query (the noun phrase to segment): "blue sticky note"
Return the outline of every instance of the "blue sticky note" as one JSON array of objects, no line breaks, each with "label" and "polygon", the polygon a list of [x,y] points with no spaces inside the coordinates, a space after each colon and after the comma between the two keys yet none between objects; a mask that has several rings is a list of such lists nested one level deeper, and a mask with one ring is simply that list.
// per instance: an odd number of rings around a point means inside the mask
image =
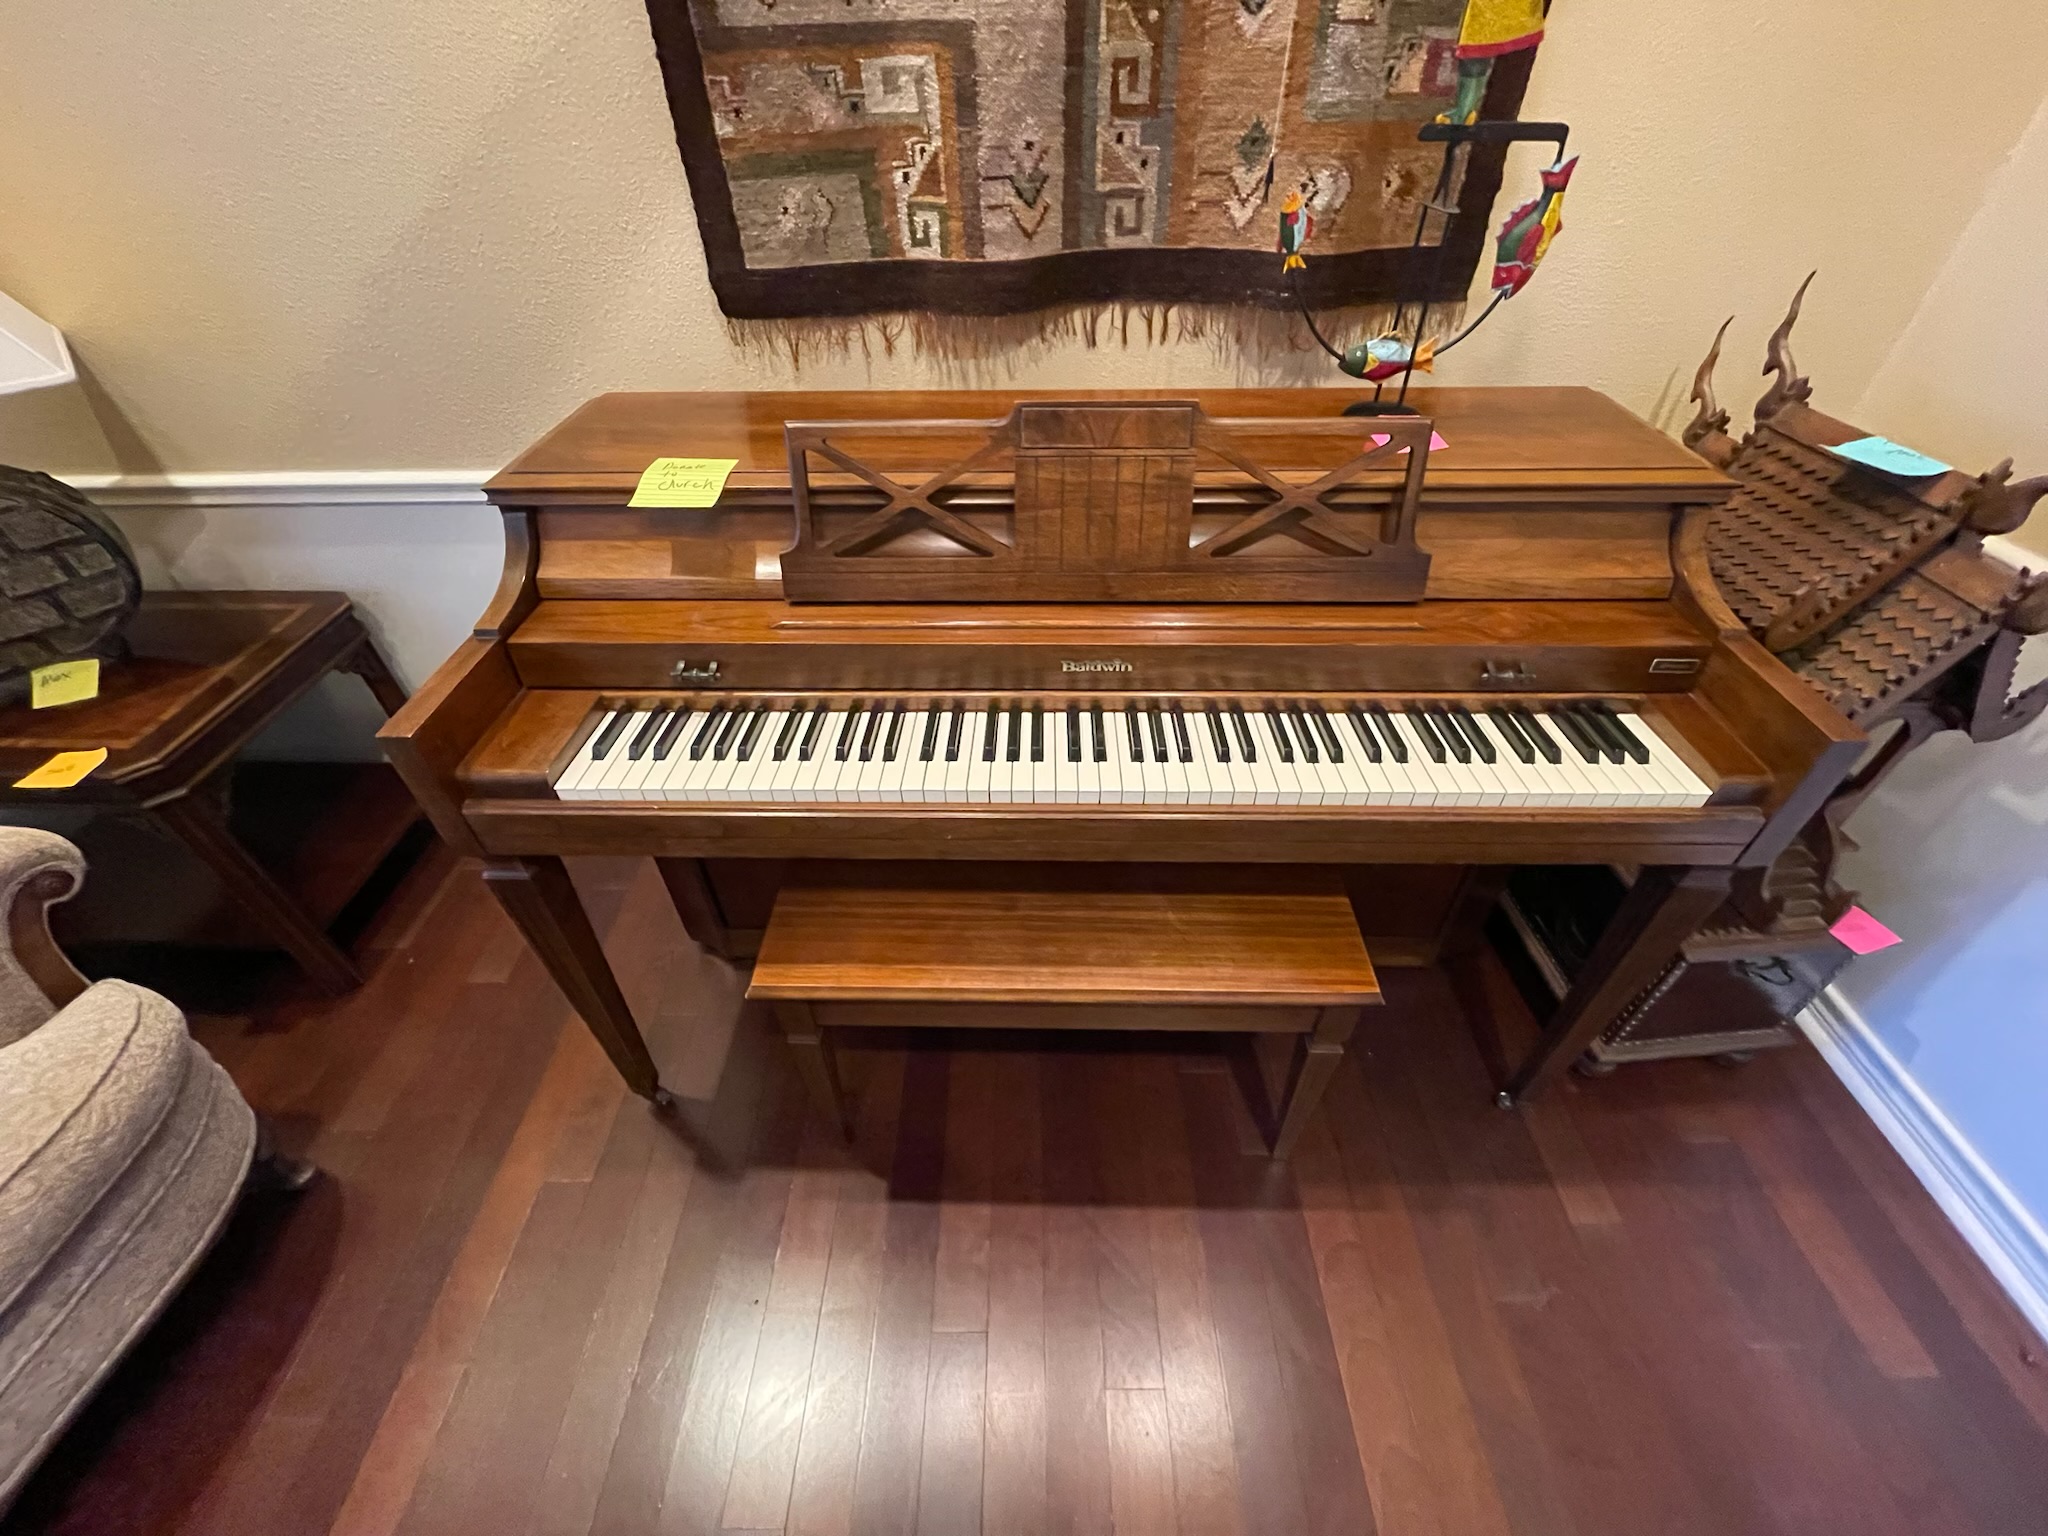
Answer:
[{"label": "blue sticky note", "polygon": [[1829,451],[1840,457],[1886,474],[1906,478],[1927,478],[1948,472],[1951,466],[1881,436],[1867,436],[1834,446]]}]

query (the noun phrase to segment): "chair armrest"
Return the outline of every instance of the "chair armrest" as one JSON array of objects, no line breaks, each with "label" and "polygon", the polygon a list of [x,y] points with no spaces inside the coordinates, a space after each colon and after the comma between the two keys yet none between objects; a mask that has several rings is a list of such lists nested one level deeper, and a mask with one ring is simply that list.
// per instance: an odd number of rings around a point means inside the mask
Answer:
[{"label": "chair armrest", "polygon": [[0,1047],[28,1035],[89,985],[57,948],[46,923],[48,906],[73,896],[83,883],[86,863],[78,849],[64,838],[42,830],[0,826],[0,934]]}]

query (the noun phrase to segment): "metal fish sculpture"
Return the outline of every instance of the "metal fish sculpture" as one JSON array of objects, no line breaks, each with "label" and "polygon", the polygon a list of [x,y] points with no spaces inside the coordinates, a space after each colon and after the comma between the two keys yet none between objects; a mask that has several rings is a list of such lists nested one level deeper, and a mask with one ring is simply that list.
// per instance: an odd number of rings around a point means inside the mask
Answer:
[{"label": "metal fish sculpture", "polygon": [[1419,348],[1412,348],[1409,342],[1391,332],[1353,345],[1346,350],[1338,363],[1345,374],[1379,383],[1409,370],[1431,372],[1438,343],[1434,337],[1424,340]]},{"label": "metal fish sculpture", "polygon": [[1561,202],[1578,160],[1576,156],[1545,169],[1541,174],[1542,190],[1538,197],[1513,210],[1499,232],[1492,288],[1498,299],[1514,296],[1528,283],[1561,228]]},{"label": "metal fish sculpture", "polygon": [[1288,193],[1280,209],[1277,248],[1284,256],[1282,272],[1306,269],[1302,251],[1313,233],[1313,218],[1306,206],[1302,192],[1298,187]]}]

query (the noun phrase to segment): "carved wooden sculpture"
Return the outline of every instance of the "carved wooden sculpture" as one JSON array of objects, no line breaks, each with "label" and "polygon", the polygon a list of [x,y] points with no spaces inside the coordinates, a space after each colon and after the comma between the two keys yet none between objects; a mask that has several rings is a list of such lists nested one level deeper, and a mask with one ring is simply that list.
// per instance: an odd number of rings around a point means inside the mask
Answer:
[{"label": "carved wooden sculpture", "polygon": [[[1952,728],[1985,742],[2011,735],[2048,709],[2048,683],[2012,692],[2018,650],[2025,636],[2048,631],[2048,581],[1983,554],[1982,538],[2016,530],[2048,489],[2048,475],[2013,483],[2010,459],[1977,478],[1952,472],[1927,483],[1894,479],[1834,456],[1828,449],[1868,434],[1809,407],[1811,384],[1796,372],[1788,341],[1808,284],[1804,282],[1768,347],[1774,386],[1759,402],[1755,426],[1738,444],[1727,435],[1728,416],[1714,400],[1713,377],[1726,322],[1694,379],[1696,414],[1682,435],[1685,443],[1738,479],[1741,488],[1713,514],[1708,540],[1713,575],[1725,599],[1757,637],[1851,721],[1881,739],[1879,747],[1831,798],[1821,820],[1787,852],[1831,873],[1835,828],[1920,741]],[[1744,902],[1751,920],[1779,923],[1786,913],[1768,875]],[[1789,884],[1810,892],[1813,874],[1788,872]],[[1835,892],[1824,905],[1838,909],[1847,899]]]}]

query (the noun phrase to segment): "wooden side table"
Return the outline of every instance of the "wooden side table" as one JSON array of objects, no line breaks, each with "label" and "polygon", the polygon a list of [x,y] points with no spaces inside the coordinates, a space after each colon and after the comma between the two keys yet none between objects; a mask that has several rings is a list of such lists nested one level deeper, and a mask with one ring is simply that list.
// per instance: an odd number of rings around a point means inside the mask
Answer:
[{"label": "wooden side table", "polygon": [[[360,675],[387,716],[406,698],[344,594],[321,592],[222,592],[151,592],[124,633],[133,657],[103,669],[100,696],[85,703],[32,712],[25,704],[0,711],[0,805],[83,806],[150,818],[210,866],[236,904],[323,989],[338,993],[359,985],[361,978],[349,955],[230,831],[225,813],[224,779],[238,752],[272,720],[334,670]],[[83,782],[63,791],[13,789],[13,782],[55,752],[108,747],[109,758]]]}]

